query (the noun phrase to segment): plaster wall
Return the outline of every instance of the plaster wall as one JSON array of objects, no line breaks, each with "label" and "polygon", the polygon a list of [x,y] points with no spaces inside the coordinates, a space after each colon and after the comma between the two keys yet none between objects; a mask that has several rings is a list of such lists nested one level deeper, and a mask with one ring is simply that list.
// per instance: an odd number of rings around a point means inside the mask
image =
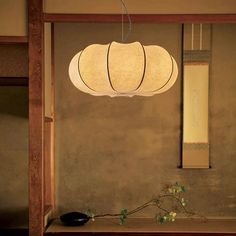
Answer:
[{"label": "plaster wall", "polygon": [[[199,14],[210,13],[208,14],[221,13],[236,13],[236,2],[233,0],[174,0],[124,0],[129,12],[135,14]],[[120,14],[122,11],[121,4],[120,0],[69,0],[44,0],[44,12],[49,13],[80,13],[84,14],[89,13],[108,14],[115,13]]]},{"label": "plaster wall", "polygon": [[[120,24],[81,24],[57,23],[55,27],[56,109],[56,191],[58,213],[73,210],[84,211],[89,208],[98,213],[116,212],[125,207],[131,209],[157,194],[167,184],[177,181],[185,185],[188,190],[187,197],[191,206],[199,212],[209,217],[231,218],[236,217],[236,162],[234,161],[236,153],[235,143],[236,139],[236,79],[234,71],[236,64],[236,48],[235,43],[236,25],[214,25],[212,36],[212,65],[210,83],[210,155],[212,169],[203,170],[179,169],[181,154],[180,146],[181,142],[181,76],[171,89],[165,93],[148,98],[139,97],[125,98],[94,97],[78,91],[71,83],[68,76],[68,66],[73,55],[88,45],[94,43],[107,43],[111,41],[120,39]],[[132,34],[128,41],[141,41],[144,45],[157,44],[166,48],[175,58],[180,66],[181,58],[181,25],[169,24],[134,24]],[[148,210],[140,216],[152,216]]]},{"label": "plaster wall", "polygon": [[27,1],[25,0],[0,0],[0,36],[25,36],[28,34],[27,21]]}]

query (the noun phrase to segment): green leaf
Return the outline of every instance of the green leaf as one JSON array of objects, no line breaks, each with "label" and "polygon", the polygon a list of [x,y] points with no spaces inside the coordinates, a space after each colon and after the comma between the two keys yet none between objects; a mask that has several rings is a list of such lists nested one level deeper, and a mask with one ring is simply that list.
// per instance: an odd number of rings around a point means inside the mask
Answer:
[{"label": "green leaf", "polygon": [[120,215],[121,213],[119,220],[120,225],[123,225],[124,224],[126,219],[127,219],[128,215],[128,210],[125,208],[121,210]]},{"label": "green leaf", "polygon": [[124,216],[120,216],[119,220],[119,224],[122,225],[124,224],[125,220],[123,217]]},{"label": "green leaf", "polygon": [[181,186],[181,188],[182,192],[186,192],[186,190],[185,186]]},{"label": "green leaf", "polygon": [[166,220],[165,221],[164,217],[160,217],[159,216],[158,221],[160,224],[164,224]]},{"label": "green leaf", "polygon": [[125,208],[121,210],[121,214],[123,215],[127,215],[128,213],[128,209]]}]

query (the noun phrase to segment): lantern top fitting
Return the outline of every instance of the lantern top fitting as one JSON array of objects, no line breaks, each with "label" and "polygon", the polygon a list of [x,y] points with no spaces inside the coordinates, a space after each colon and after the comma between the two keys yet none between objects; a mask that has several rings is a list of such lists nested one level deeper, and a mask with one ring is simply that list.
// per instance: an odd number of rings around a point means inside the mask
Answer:
[{"label": "lantern top fitting", "polygon": [[178,68],[175,59],[162,47],[153,45],[147,46],[143,46],[140,42],[124,43],[132,29],[131,19],[125,4],[123,0],[120,0],[123,9],[128,17],[129,23],[129,31],[124,39],[123,33],[123,11],[122,13],[122,43],[114,42],[105,45],[97,44],[90,45],[75,55],[72,59],[69,66],[69,75],[71,80],[75,87],[84,92],[96,96],[104,96],[106,95],[112,97],[125,96],[132,97],[136,95],[139,96],[151,96],[155,94],[163,93],[173,86],[178,76]]}]

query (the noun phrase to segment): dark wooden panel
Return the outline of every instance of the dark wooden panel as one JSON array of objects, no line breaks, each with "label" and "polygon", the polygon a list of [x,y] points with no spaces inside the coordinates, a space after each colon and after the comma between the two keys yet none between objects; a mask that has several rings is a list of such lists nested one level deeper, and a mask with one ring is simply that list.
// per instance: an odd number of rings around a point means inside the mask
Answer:
[{"label": "dark wooden panel", "polygon": [[167,235],[174,236],[213,236],[217,235],[222,236],[236,236],[236,233],[180,233],[182,232],[175,233],[171,232],[161,233],[156,232],[154,233],[144,233],[146,232],[140,233],[115,233],[111,232],[103,233],[80,233],[76,232],[72,233],[72,232],[69,233],[63,232],[60,233],[46,233],[43,235],[48,236],[97,236],[95,235],[100,236],[169,236]]},{"label": "dark wooden panel", "polygon": [[0,86],[28,86],[28,78],[26,77],[0,77]]},{"label": "dark wooden panel", "polygon": [[17,43],[27,43],[28,41],[28,37],[26,36],[0,36],[0,41],[1,45],[2,43],[6,44]]},{"label": "dark wooden panel", "polygon": [[[133,23],[143,23],[236,23],[236,14],[130,14]],[[52,14],[44,13],[44,21],[51,22],[102,22],[113,23],[120,22],[121,18],[120,14]],[[124,17],[124,22],[128,22],[127,17]]]},{"label": "dark wooden panel", "polygon": [[3,236],[28,236],[28,229],[0,229],[0,235]]},{"label": "dark wooden panel", "polygon": [[43,26],[42,17],[43,5],[42,1],[34,0],[28,0],[29,30],[29,236],[42,236],[44,229],[44,188],[44,96],[43,65],[42,61],[43,59]]},{"label": "dark wooden panel", "polygon": [[21,44],[17,43],[4,44],[0,43],[0,77],[28,77],[28,44],[20,43]]}]

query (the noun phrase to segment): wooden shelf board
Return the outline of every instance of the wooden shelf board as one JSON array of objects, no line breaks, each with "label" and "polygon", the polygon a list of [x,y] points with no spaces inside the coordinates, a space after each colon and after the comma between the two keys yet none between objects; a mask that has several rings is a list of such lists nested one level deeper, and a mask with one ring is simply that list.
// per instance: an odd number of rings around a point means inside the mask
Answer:
[{"label": "wooden shelf board", "polygon": [[72,234],[77,232],[82,233],[110,233],[108,232],[117,233],[199,233],[209,233],[213,234],[217,233],[232,234],[236,234],[236,220],[231,220],[227,219],[221,220],[210,219],[205,222],[197,219],[192,220],[188,219],[178,219],[174,222],[168,223],[161,225],[156,223],[154,219],[144,218],[145,219],[137,218],[132,218],[128,219],[124,225],[119,225],[117,219],[113,219],[96,219],[95,222],[89,221],[86,225],[79,227],[69,227],[65,226],[58,220],[54,220],[45,233],[53,234],[54,233],[72,233]]},{"label": "wooden shelf board", "polygon": [[28,77],[0,77],[0,86],[28,86],[28,79],[29,81]]},{"label": "wooden shelf board", "polygon": [[10,44],[14,43],[12,44],[19,43],[28,43],[28,37],[26,36],[0,36],[0,43],[3,44]]}]

